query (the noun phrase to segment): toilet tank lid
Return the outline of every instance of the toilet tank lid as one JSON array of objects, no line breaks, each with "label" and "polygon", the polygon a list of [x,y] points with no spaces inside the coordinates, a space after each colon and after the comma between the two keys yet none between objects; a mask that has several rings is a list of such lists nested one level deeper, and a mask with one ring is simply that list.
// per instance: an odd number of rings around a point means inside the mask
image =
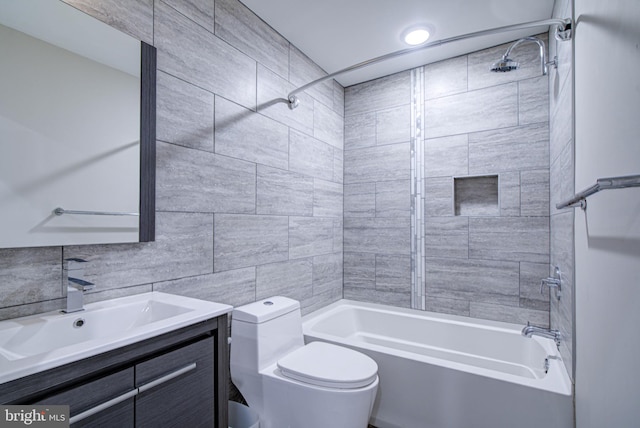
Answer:
[{"label": "toilet tank lid", "polygon": [[293,311],[301,309],[298,301],[282,296],[275,296],[242,306],[234,308],[232,315],[233,320],[257,324],[265,322]]}]

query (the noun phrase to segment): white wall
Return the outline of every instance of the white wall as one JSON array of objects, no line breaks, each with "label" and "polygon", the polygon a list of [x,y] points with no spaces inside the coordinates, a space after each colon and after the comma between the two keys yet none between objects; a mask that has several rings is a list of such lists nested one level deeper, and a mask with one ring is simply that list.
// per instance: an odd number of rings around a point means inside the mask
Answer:
[{"label": "white wall", "polygon": [[[578,428],[631,427],[640,424],[640,373],[638,366],[640,349],[640,188],[607,191],[590,197],[587,212],[577,211],[575,226],[576,268],[576,417]],[[600,177],[640,174],[640,2],[636,0],[575,0],[576,31],[575,36],[576,190],[581,190],[591,185]]]}]

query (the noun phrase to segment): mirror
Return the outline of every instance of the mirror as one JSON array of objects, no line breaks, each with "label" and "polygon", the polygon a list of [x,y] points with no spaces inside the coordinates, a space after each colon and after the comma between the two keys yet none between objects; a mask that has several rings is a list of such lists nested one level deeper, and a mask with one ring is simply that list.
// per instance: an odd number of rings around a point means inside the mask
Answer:
[{"label": "mirror", "polygon": [[155,225],[155,48],[129,36],[60,1],[42,0],[0,2],[0,126],[0,248],[136,242],[154,240]]}]

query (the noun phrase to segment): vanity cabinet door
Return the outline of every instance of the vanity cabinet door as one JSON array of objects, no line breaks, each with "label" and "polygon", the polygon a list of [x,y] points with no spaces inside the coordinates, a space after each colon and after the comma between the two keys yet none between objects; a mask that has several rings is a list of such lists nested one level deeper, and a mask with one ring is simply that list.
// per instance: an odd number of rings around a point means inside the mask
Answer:
[{"label": "vanity cabinet door", "polygon": [[187,427],[205,427],[210,428],[214,426],[215,403],[214,380],[214,339],[210,337],[154,358],[136,365],[136,387],[140,388],[136,401],[136,428]]},{"label": "vanity cabinet door", "polygon": [[40,405],[70,405],[71,428],[87,427],[116,427],[121,428],[134,427],[134,398],[135,392],[133,368],[129,368],[110,375],[79,385],[60,393],[53,395],[33,404]]}]

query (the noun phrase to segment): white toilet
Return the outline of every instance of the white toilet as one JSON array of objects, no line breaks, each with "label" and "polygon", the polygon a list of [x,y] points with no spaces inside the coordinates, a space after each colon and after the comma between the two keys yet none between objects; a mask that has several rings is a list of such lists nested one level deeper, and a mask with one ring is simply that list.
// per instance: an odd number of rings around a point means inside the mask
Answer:
[{"label": "white toilet", "polygon": [[315,342],[305,345],[303,339],[300,302],[284,297],[277,296],[233,309],[230,368],[232,380],[249,404],[260,416],[260,428],[366,428],[373,406],[378,386],[377,365],[371,358],[354,350],[322,342]]}]

